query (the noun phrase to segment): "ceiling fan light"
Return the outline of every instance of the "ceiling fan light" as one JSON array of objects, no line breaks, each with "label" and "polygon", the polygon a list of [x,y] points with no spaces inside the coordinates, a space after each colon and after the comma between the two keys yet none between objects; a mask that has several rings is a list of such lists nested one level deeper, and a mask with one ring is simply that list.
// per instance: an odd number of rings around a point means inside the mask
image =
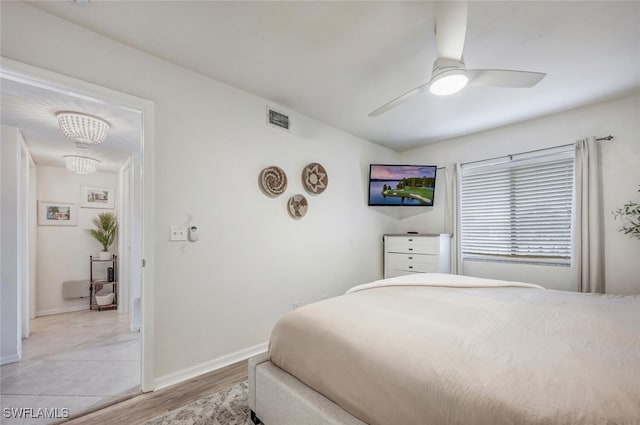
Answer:
[{"label": "ceiling fan light", "polygon": [[110,127],[109,123],[100,118],[85,114],[76,112],[58,112],[56,116],[59,126],[63,134],[68,138],[77,142],[89,144],[100,144],[106,139],[108,131]]},{"label": "ceiling fan light", "polygon": [[468,84],[469,79],[466,71],[462,69],[458,69],[442,73],[434,77],[430,82],[429,89],[432,94],[441,96],[454,94],[464,88]]},{"label": "ceiling fan light", "polygon": [[65,161],[65,166],[67,170],[76,174],[91,174],[97,171],[97,168],[100,161],[89,157],[77,155],[67,155],[63,157]]}]

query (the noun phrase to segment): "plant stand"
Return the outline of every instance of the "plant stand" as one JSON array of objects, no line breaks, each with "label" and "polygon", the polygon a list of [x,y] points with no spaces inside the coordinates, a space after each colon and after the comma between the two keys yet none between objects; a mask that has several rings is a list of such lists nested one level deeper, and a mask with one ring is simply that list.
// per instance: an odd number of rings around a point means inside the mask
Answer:
[{"label": "plant stand", "polygon": [[[94,256],[90,256],[90,309],[101,311],[105,309],[116,309],[118,306],[118,297],[117,264],[118,260],[116,255],[112,255],[110,259],[106,260],[101,260],[98,258],[94,258]],[[111,285],[111,288],[114,295],[113,300],[110,304],[98,304],[96,297],[96,294],[106,285]],[[111,281],[108,274],[102,279],[96,279],[94,276],[94,266],[100,263],[106,263],[107,265],[110,263],[113,269],[113,274]]]}]

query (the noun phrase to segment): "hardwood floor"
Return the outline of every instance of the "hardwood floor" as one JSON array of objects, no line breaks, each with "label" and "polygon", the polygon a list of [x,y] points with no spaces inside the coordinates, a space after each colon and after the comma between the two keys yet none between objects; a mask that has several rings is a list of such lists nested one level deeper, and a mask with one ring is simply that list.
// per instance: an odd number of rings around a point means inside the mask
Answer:
[{"label": "hardwood floor", "polygon": [[248,379],[248,361],[243,361],[175,385],[153,392],[140,395],[108,407],[65,422],[66,425],[92,425],[96,424],[107,425],[137,425],[181,407],[201,398]]}]

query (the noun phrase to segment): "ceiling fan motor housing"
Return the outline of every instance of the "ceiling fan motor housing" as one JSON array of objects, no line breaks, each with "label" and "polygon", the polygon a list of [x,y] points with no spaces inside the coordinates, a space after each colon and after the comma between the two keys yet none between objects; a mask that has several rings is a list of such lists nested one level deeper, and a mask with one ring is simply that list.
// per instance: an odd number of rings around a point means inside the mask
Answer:
[{"label": "ceiling fan motor housing", "polygon": [[430,81],[429,88],[432,93],[438,95],[445,95],[452,94],[462,89],[467,83],[469,79],[466,67],[463,61],[449,58],[438,58],[434,61],[432,75]]}]

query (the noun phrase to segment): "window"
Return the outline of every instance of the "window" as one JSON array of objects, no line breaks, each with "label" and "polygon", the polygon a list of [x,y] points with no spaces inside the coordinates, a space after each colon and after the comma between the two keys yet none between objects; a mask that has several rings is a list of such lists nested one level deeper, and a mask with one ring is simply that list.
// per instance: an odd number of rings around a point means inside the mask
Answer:
[{"label": "window", "polygon": [[461,245],[463,259],[548,263],[569,265],[571,257],[571,236],[574,166],[574,150],[572,146],[550,149],[487,161],[462,165],[461,180]]}]

